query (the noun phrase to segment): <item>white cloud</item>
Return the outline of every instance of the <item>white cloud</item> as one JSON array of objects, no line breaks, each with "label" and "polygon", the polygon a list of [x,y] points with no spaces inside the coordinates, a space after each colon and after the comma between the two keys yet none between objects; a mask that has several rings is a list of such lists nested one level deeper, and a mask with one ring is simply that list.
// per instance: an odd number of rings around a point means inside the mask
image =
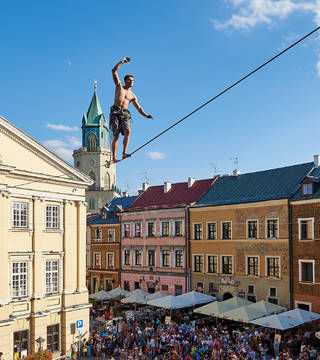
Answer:
[{"label": "white cloud", "polygon": [[215,29],[223,30],[231,28],[238,29],[247,30],[259,24],[271,24],[274,20],[283,19],[287,17],[294,12],[300,12],[302,11],[311,13],[314,17],[314,20],[319,26],[320,22],[320,0],[308,0],[304,1],[300,0],[227,0],[233,7],[235,11],[227,21],[223,22],[216,20],[210,20],[213,22]]},{"label": "white cloud", "polygon": [[67,136],[62,140],[58,139],[44,140],[43,145],[51,150],[59,156],[68,161],[72,161],[73,159],[72,155],[74,150],[80,147],[81,145],[81,140],[78,138],[74,136]]},{"label": "white cloud", "polygon": [[165,154],[160,152],[149,152],[148,151],[147,156],[150,158],[154,160],[160,160],[164,158],[165,156]]},{"label": "white cloud", "polygon": [[79,128],[75,126],[73,127],[68,126],[60,124],[51,124],[49,123],[45,126],[54,130],[63,131],[77,131],[78,129]]},{"label": "white cloud", "polygon": [[320,77],[320,60],[319,60],[316,65],[317,69],[317,76]]}]

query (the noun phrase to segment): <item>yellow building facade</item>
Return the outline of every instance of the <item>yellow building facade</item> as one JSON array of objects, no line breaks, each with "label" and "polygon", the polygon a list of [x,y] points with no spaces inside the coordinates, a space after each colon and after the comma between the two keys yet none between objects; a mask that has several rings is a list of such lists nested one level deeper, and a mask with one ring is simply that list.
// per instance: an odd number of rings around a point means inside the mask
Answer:
[{"label": "yellow building facade", "polygon": [[86,214],[85,189],[92,184],[91,179],[49,151],[0,115],[0,249],[0,348],[6,360],[14,358],[14,353],[19,353],[20,357],[38,350],[40,345],[44,349],[50,349],[56,358],[62,353],[69,353],[72,345],[77,339],[76,322],[83,325],[82,329],[89,329],[89,313],[88,292],[86,286]]}]

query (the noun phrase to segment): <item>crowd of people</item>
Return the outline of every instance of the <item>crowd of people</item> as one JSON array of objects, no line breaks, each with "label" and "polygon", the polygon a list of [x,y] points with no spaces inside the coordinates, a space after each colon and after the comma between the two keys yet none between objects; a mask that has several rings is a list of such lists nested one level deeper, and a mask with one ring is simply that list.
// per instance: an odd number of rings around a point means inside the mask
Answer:
[{"label": "crowd of people", "polygon": [[99,359],[127,359],[131,360],[150,359],[158,360],[163,359],[193,360],[208,359],[212,360],[243,359],[253,360],[260,359],[320,359],[320,355],[317,341],[310,331],[301,328],[295,331],[287,331],[276,337],[274,329],[249,327],[234,327],[242,324],[196,316],[191,312],[175,311],[171,321],[165,310],[145,309],[138,312],[135,317],[121,321],[107,321],[109,316],[107,312],[92,312],[92,326],[89,338],[83,340],[80,351],[83,357],[91,357]]}]

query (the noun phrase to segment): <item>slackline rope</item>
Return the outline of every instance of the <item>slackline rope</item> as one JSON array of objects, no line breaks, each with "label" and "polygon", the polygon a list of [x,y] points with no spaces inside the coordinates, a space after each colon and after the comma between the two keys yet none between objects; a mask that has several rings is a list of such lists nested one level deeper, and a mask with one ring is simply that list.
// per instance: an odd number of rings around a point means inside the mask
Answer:
[{"label": "slackline rope", "polygon": [[[295,46],[320,29],[320,26],[301,38],[297,41],[264,63],[246,75],[236,82],[231,85],[203,104],[197,108],[187,115],[182,118],[166,129],[130,153],[130,157],[132,155],[146,146],[162,135],[167,132],[180,123],[216,99],[234,87],[243,81],[268,64]],[[120,159],[117,163],[121,161],[126,159]]]},{"label": "slackline rope", "polygon": [[[132,156],[132,155],[146,146],[162,135],[167,132],[192,115],[225,93],[252,75],[256,72],[261,69],[292,48],[307,38],[320,29],[320,26],[319,26],[283,50],[249,73],[236,82],[231,85],[203,104],[197,108],[187,115],[182,118],[166,129],[130,153],[129,156],[123,159],[119,159],[116,163],[118,163]],[[84,171],[105,166],[109,167],[113,162],[111,161],[102,165],[94,166],[84,170]],[[39,181],[37,180],[32,181],[14,186],[12,187],[19,187],[28,184],[33,183]],[[59,176],[52,176],[52,179],[58,178],[62,178],[67,175],[63,175]]]}]

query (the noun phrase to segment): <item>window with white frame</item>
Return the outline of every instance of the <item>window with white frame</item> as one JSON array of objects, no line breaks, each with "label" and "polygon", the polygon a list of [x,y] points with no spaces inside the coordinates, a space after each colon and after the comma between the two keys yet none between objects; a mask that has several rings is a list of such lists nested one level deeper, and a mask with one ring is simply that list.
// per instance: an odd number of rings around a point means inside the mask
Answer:
[{"label": "window with white frame", "polygon": [[215,223],[207,223],[207,239],[211,240],[213,239],[217,239],[217,224]]},{"label": "window with white frame", "polygon": [[179,267],[179,268],[183,267],[183,250],[181,249],[176,249],[174,250],[175,258],[175,267]]},{"label": "window with white frame", "polygon": [[299,229],[299,240],[313,240],[314,238],[314,218],[300,218],[298,219]]},{"label": "window with white frame", "polygon": [[255,256],[248,256],[247,259],[247,275],[250,276],[259,276],[259,257]]},{"label": "window with white frame", "polygon": [[202,239],[202,223],[197,223],[193,225],[194,233],[194,237],[192,237],[196,240],[198,240]]},{"label": "window with white frame", "polygon": [[108,229],[107,236],[108,243],[109,242],[115,242],[115,230],[113,229]]},{"label": "window with white frame", "polygon": [[115,267],[115,254],[113,253],[107,253],[106,256],[106,268],[109,269],[114,269]]},{"label": "window with white frame", "polygon": [[13,202],[12,206],[13,216],[13,227],[20,228],[26,228],[27,226],[27,215],[28,205],[27,203],[19,202]]},{"label": "window with white frame", "polygon": [[233,265],[232,256],[222,256],[221,259],[221,266],[222,274],[232,274],[233,272]]},{"label": "window with white frame", "polygon": [[137,266],[141,266],[142,264],[142,250],[140,249],[135,249],[135,253],[134,251],[135,257],[135,265]]},{"label": "window with white frame", "polygon": [[46,208],[46,228],[49,229],[58,229],[59,227],[59,206],[55,205],[47,205]]},{"label": "window with white frame", "polygon": [[183,221],[181,220],[176,220],[174,223],[174,235],[177,236],[183,236]]},{"label": "window with white frame", "polygon": [[141,224],[142,223],[138,222],[134,224],[135,230],[135,237],[141,237],[142,233],[141,232]]},{"label": "window with white frame", "polygon": [[101,269],[101,252],[94,252],[93,255],[93,263],[94,267],[100,267]]},{"label": "window with white frame", "polygon": [[27,262],[25,261],[22,261],[18,262],[13,262],[12,265],[12,297],[14,298],[27,296]]},{"label": "window with white frame", "polygon": [[129,237],[131,236],[130,227],[130,223],[124,223],[123,227],[123,231],[124,237]]},{"label": "window with white frame", "polygon": [[59,292],[58,291],[58,260],[46,260],[46,294],[55,293]]},{"label": "window with white frame", "polygon": [[258,221],[256,220],[248,220],[247,223],[247,235],[248,239],[256,239],[258,236]]},{"label": "window with white frame", "polygon": [[207,258],[207,272],[210,273],[218,273],[218,257],[215,255],[208,255]]},{"label": "window with white frame", "polygon": [[278,219],[268,219],[266,223],[267,227],[267,238],[277,238],[279,237],[278,230]]},{"label": "window with white frame", "polygon": [[148,249],[148,266],[152,267],[155,266],[155,250],[153,249]]},{"label": "window with white frame", "polygon": [[196,272],[203,272],[203,255],[193,255],[193,271]]},{"label": "window with white frame", "polygon": [[169,230],[169,221],[161,221],[161,236],[165,237],[169,236],[170,231]]},{"label": "window with white frame", "polygon": [[272,277],[279,278],[280,276],[280,261],[279,257],[267,257],[266,266],[267,264],[267,275],[268,277]]},{"label": "window with white frame", "polygon": [[123,254],[124,258],[123,256],[124,261],[123,264],[126,265],[130,265],[130,249],[124,249]]},{"label": "window with white frame", "polygon": [[315,264],[314,260],[299,260],[299,281],[302,282],[307,282],[314,283],[315,281]]},{"label": "window with white frame", "polygon": [[222,222],[222,239],[231,239],[231,222]]},{"label": "window with white frame", "polygon": [[100,228],[96,228],[95,231],[95,241],[100,242],[102,241],[102,229]]},{"label": "window with white frame", "polygon": [[170,265],[170,250],[168,249],[162,249],[161,252],[162,267],[169,267]]},{"label": "window with white frame", "polygon": [[156,226],[155,222],[148,222],[147,225],[147,236],[150,237],[155,237],[156,227]]}]

